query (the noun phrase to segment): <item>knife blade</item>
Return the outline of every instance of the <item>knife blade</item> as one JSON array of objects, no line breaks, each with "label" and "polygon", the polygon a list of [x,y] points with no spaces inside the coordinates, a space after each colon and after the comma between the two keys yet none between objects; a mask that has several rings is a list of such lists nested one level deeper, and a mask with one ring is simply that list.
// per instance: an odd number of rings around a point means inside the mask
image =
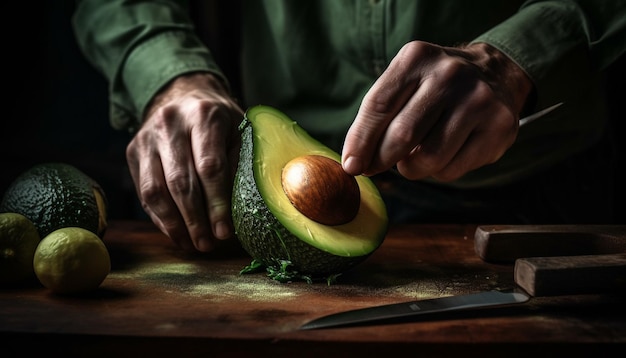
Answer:
[{"label": "knife blade", "polygon": [[556,104],[539,111],[530,115],[520,119],[519,122],[519,126],[521,127],[526,125],[546,115],[562,105],[563,105],[563,102],[560,102]]},{"label": "knife blade", "polygon": [[533,297],[573,294],[620,292],[626,288],[626,252],[625,254],[591,255],[560,257],[535,257],[516,260],[514,271],[514,280],[517,285],[516,289],[505,291],[496,290],[460,295],[397,303],[363,308],[331,314],[310,321],[301,326],[300,330],[307,330],[368,324],[372,324],[388,320],[456,311],[503,306],[525,303]]},{"label": "knife blade", "polygon": [[445,312],[466,310],[474,308],[492,307],[527,302],[531,297],[523,292],[510,292],[494,290],[484,292],[406,302],[370,307],[336,313],[312,320],[300,327],[301,330],[306,330],[347,326],[364,323],[373,323],[379,321]]}]

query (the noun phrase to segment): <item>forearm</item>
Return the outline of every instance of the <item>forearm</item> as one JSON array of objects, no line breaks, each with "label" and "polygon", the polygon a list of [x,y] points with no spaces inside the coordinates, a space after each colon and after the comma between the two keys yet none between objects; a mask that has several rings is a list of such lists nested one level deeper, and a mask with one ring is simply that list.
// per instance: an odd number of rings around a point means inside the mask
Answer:
[{"label": "forearm", "polygon": [[576,1],[528,1],[517,14],[479,37],[474,42],[485,42],[506,54],[525,71],[532,80],[537,91],[539,108],[575,97],[578,93],[592,82],[594,77],[624,53],[626,44],[626,3],[620,0],[599,2],[588,0]]},{"label": "forearm", "polygon": [[152,98],[165,86],[178,76],[192,72],[213,72],[216,76],[223,77],[208,50],[195,34],[192,23],[187,14],[186,2],[180,1],[162,2],[144,2],[117,0],[110,1],[87,0],[78,1],[73,23],[78,43],[86,57],[105,77],[109,82],[111,109],[111,122],[114,127],[133,129],[138,127]]}]

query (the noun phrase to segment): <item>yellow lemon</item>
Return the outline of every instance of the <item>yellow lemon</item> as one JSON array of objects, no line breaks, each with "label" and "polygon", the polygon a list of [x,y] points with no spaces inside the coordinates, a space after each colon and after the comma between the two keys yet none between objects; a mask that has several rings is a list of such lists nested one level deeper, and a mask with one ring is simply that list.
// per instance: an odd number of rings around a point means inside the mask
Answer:
[{"label": "yellow lemon", "polygon": [[33,261],[35,273],[41,284],[57,293],[67,294],[88,292],[97,289],[108,275],[111,267],[109,254],[105,245],[97,235],[89,230],[77,227],[66,227],[54,231],[43,238],[37,247]]},{"label": "yellow lemon", "polygon": [[40,237],[34,224],[26,217],[18,213],[7,213],[0,213],[0,285],[15,283],[33,277],[33,259],[37,246],[40,241]]}]

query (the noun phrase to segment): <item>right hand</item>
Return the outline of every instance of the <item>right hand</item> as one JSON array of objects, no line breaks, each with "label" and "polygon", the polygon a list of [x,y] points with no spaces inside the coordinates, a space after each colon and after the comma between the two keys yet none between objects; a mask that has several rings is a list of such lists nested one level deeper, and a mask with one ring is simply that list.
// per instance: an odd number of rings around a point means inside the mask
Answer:
[{"label": "right hand", "polygon": [[453,181],[471,171],[499,160],[516,140],[519,127],[519,114],[523,109],[533,88],[533,83],[520,66],[496,48],[484,43],[478,43],[460,47],[445,47],[421,41],[411,41],[401,49],[364,97],[356,117],[348,132],[343,146],[342,161],[345,171],[352,175],[375,175],[396,166],[398,173],[410,180],[417,180],[429,177],[444,182]]},{"label": "right hand", "polygon": [[155,97],[147,111],[143,125],[126,148],[126,157],[138,196],[145,211],[159,229],[185,250],[208,252],[214,248],[218,240],[223,240],[233,236],[233,228],[230,209],[232,186],[239,154],[240,140],[238,126],[243,116],[243,112],[222,84],[213,75],[206,73],[195,73],[177,78]]}]

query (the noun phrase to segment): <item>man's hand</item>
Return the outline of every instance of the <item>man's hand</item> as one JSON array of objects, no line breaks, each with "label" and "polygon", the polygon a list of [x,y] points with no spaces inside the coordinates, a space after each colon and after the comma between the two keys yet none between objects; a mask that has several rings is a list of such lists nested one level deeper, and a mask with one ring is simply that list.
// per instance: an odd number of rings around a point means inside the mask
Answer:
[{"label": "man's hand", "polygon": [[463,48],[449,48],[418,41],[414,41],[404,46],[365,96],[355,120],[347,133],[342,154],[343,170],[352,175],[373,175],[389,169],[396,165],[399,172],[405,177],[413,180],[430,177],[443,181],[452,181],[472,170],[497,161],[513,143],[517,136],[519,115],[532,88],[532,83],[523,70],[502,53],[487,44],[476,44]]},{"label": "man's hand", "polygon": [[244,113],[231,98],[221,83],[209,74],[192,74],[177,78],[153,100],[147,113],[144,123],[127,147],[126,154],[129,167],[138,195],[144,209],[158,227],[183,249],[208,252],[214,248],[216,240],[229,239],[233,234],[230,206],[233,180],[239,153],[240,139],[237,127]]}]

